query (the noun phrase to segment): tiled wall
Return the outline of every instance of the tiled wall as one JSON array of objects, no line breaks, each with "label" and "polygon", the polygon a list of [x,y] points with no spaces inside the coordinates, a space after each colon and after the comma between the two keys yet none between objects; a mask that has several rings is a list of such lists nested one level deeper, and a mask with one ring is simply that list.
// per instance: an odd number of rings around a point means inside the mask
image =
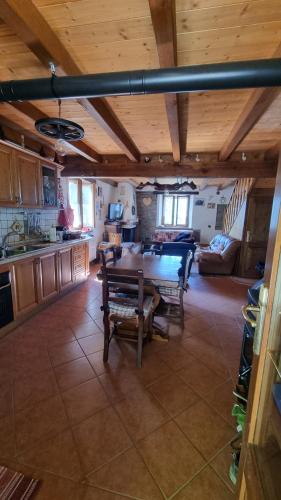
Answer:
[{"label": "tiled wall", "polygon": [[[42,232],[47,232],[51,226],[57,224],[58,210],[56,209],[34,209],[12,208],[0,208],[0,244],[2,243],[2,239],[6,234],[12,230],[11,227],[14,221],[18,221],[22,226],[21,233],[24,233],[24,220],[33,215],[38,217],[38,223],[40,227]],[[9,245],[15,243],[20,240],[20,236],[10,236],[8,241]]]}]

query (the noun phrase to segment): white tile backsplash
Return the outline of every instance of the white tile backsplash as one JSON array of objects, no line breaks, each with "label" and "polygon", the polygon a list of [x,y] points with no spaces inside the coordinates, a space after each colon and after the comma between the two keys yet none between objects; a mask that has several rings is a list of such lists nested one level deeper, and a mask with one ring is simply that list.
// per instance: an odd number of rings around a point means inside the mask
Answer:
[{"label": "white tile backsplash", "polygon": [[[41,230],[43,232],[47,232],[52,225],[57,225],[58,211],[57,209],[34,209],[12,208],[0,208],[0,244],[2,243],[2,239],[8,232],[12,230],[11,226],[16,219],[19,222],[24,226],[24,219],[26,219],[29,214],[35,214],[39,217]],[[9,243],[14,243],[19,240],[19,236],[10,236],[9,239]],[[21,232],[24,233],[24,227]]]}]

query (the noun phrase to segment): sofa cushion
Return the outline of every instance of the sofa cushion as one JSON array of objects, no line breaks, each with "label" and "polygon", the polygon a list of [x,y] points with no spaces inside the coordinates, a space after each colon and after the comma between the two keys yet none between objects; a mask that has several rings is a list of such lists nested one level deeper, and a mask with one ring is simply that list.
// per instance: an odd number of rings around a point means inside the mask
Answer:
[{"label": "sofa cushion", "polygon": [[176,242],[180,242],[178,241],[184,240],[188,241],[192,240],[193,244],[194,242],[194,240],[192,232],[181,232],[175,237],[174,241]]}]

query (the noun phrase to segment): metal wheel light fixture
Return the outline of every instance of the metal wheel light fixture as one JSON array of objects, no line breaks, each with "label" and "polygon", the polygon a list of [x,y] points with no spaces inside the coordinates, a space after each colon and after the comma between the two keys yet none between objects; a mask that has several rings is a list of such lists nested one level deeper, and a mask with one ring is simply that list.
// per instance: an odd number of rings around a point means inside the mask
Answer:
[{"label": "metal wheel light fixture", "polygon": [[59,117],[55,118],[46,118],[40,119],[35,122],[35,127],[39,133],[49,138],[57,140],[56,147],[57,153],[61,155],[65,154],[64,149],[64,141],[70,142],[80,140],[84,137],[84,129],[79,125],[72,121],[61,118],[61,101],[59,98],[58,102],[59,106]]}]

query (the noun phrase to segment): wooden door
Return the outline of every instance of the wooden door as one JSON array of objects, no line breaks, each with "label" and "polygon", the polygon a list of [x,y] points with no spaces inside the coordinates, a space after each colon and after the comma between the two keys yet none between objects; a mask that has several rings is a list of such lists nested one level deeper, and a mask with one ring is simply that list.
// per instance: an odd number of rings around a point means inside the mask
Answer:
[{"label": "wooden door", "polygon": [[279,410],[275,390],[280,389],[281,379],[281,318],[280,314],[281,306],[281,153],[280,155],[270,225],[270,234],[266,258],[264,290],[268,291],[266,300],[261,299],[261,310],[254,337],[254,353],[247,407],[247,418],[243,437],[239,468],[237,495],[238,500],[280,500],[281,478],[280,474],[281,466],[281,400],[279,396]]},{"label": "wooden door", "polygon": [[44,302],[57,295],[59,290],[58,281],[57,255],[56,250],[50,254],[44,255],[37,259],[39,264],[37,268],[38,272],[37,280],[38,286],[38,294],[40,302]]},{"label": "wooden door", "polygon": [[20,201],[20,205],[24,207],[38,207],[42,205],[41,180],[39,160],[36,158],[30,155],[16,151],[15,153],[16,157],[16,169],[18,182]]},{"label": "wooden door", "polygon": [[0,147],[0,206],[8,207],[17,205],[17,197],[18,193],[16,191],[15,167],[14,162],[14,153],[12,149],[1,144]]},{"label": "wooden door", "polygon": [[257,262],[265,262],[267,248],[271,214],[273,197],[273,193],[265,193],[266,190],[259,189],[256,193],[251,194],[248,200],[245,225],[240,260],[241,276],[252,278],[259,277],[259,274],[256,269]]},{"label": "wooden door", "polygon": [[59,279],[59,288],[61,291],[67,288],[73,284],[73,277],[72,254],[72,248],[67,248],[59,251],[58,254]]},{"label": "wooden door", "polygon": [[14,313],[16,317],[23,315],[28,312],[35,308],[38,304],[38,298],[36,276],[36,260],[33,258],[26,258],[28,259],[21,260],[15,263],[13,267],[14,301]]}]

